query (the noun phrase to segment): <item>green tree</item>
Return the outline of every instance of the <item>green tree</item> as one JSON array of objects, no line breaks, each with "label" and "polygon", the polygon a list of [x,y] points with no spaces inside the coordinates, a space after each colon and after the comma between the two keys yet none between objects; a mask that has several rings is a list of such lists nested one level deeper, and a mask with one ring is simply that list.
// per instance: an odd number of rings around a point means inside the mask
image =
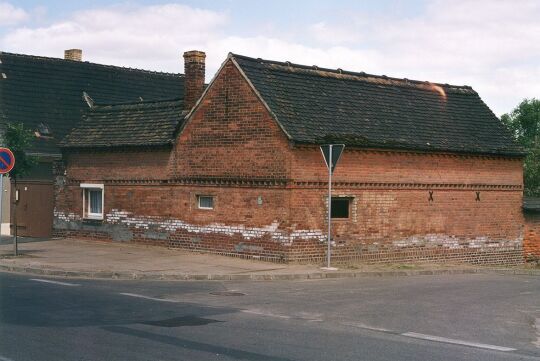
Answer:
[{"label": "green tree", "polygon": [[534,98],[532,99],[524,99],[511,113],[502,115],[501,120],[512,132],[517,142],[523,146],[527,153],[524,162],[524,172],[525,194],[529,196],[540,196],[540,100]]},{"label": "green tree", "polygon": [[26,175],[37,162],[37,158],[26,154],[34,137],[32,130],[28,129],[21,123],[7,123],[5,129],[4,138],[5,147],[9,148],[14,154],[16,161],[14,168],[9,173],[10,178],[14,181]]},{"label": "green tree", "polygon": [[[13,182],[15,191],[17,192],[17,180],[26,175],[37,162],[37,158],[27,154],[34,136],[32,130],[28,129],[21,123],[7,123],[5,127],[3,139],[4,146],[8,148],[13,152],[15,159],[15,165],[9,173],[9,176]],[[14,252],[15,256],[18,255],[17,238],[17,202],[13,201],[14,242]]]}]

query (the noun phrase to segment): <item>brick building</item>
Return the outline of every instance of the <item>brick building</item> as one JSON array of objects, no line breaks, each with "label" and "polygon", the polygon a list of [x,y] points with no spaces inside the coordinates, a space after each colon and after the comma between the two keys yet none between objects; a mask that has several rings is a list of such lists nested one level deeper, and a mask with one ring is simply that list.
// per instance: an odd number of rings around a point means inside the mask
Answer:
[{"label": "brick building", "polygon": [[523,260],[522,153],[502,124],[471,87],[438,84],[276,62],[230,54],[208,86],[204,89],[204,52],[186,52],[184,96],[174,100],[100,106],[87,110],[81,125],[67,136],[62,144],[64,164],[56,179],[55,233],[59,235],[144,243],[278,261],[323,260],[327,211],[327,172],[318,145],[336,141],[347,146],[334,175],[332,202],[333,234],[333,256],[335,260],[398,261],[448,260],[490,264],[515,263]]},{"label": "brick building", "polygon": [[[183,75],[157,72],[100,64],[83,61],[81,49],[69,49],[64,52],[64,59],[29,55],[0,52],[0,139],[7,122],[23,123],[26,128],[34,131],[35,136],[28,153],[38,157],[39,162],[24,178],[18,180],[20,199],[17,209],[18,227],[19,235],[33,237],[47,237],[51,235],[53,220],[53,163],[61,158],[61,152],[58,144],[72,128],[78,125],[81,120],[81,113],[95,102],[102,103],[113,103],[135,101],[140,99],[151,100],[183,96]],[[9,231],[9,193],[5,192],[2,202],[4,211],[2,217],[4,232]],[[10,184],[7,180],[0,189],[9,190]]]}]

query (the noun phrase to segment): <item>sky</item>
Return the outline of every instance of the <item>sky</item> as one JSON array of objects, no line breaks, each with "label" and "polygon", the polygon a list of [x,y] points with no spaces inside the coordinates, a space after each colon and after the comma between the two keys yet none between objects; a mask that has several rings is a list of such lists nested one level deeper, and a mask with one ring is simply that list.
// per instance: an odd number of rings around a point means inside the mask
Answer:
[{"label": "sky", "polygon": [[124,1],[104,0],[70,1],[0,0],[0,51],[56,57],[63,57],[64,49],[81,48],[85,61],[170,72],[183,72],[182,52],[189,50],[201,50],[207,53],[207,81],[211,80],[229,52],[260,58],[355,71],[426,81],[472,86],[498,116],[511,111],[524,98],[540,98],[540,1],[536,0],[408,0],[335,0],[331,1],[303,0],[214,0],[159,1],[155,0]]}]

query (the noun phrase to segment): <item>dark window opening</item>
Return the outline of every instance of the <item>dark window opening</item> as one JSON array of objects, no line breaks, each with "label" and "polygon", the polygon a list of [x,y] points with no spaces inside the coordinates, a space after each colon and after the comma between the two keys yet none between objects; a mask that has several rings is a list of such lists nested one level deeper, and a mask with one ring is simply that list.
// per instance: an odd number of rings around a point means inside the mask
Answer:
[{"label": "dark window opening", "polygon": [[350,207],[351,199],[349,198],[332,198],[331,201],[331,218],[336,219],[345,219],[349,218],[350,211]]}]

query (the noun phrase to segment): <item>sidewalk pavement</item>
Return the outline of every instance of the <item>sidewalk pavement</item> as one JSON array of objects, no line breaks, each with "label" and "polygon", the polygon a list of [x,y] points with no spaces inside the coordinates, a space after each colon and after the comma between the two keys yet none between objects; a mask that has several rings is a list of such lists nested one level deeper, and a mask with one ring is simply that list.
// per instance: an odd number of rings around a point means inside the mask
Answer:
[{"label": "sidewalk pavement", "polygon": [[281,264],[224,256],[192,252],[153,246],[68,239],[56,239],[52,240],[24,243],[19,245],[20,256],[14,258],[12,244],[0,244],[0,271],[4,271],[62,277],[116,279],[179,280],[281,280],[334,278],[372,276],[391,276],[474,273],[495,272],[509,274],[517,274],[540,275],[540,270],[523,267],[513,268],[488,268],[463,265],[358,265],[345,267],[336,271],[322,271],[319,265],[309,264]]},{"label": "sidewalk pavement", "polygon": [[[39,242],[48,240],[49,239],[45,238],[23,237],[19,236],[18,239],[18,243]],[[11,235],[0,235],[0,245],[11,244],[12,246],[14,237]]]}]

